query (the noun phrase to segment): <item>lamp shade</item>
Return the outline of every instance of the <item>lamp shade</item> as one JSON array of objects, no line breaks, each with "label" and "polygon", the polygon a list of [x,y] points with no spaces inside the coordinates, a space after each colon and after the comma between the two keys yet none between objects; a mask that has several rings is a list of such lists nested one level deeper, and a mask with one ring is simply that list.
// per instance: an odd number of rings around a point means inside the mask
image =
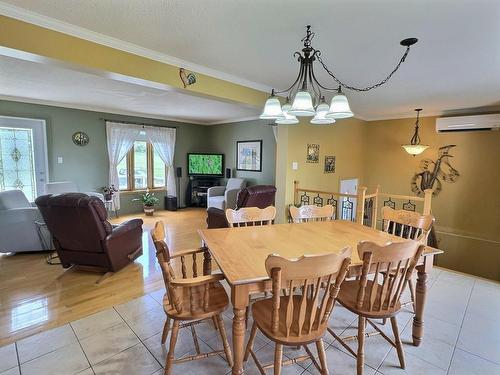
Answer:
[{"label": "lamp shade", "polygon": [[283,105],[282,110],[284,117],[280,118],[278,118],[275,122],[280,125],[291,125],[300,123],[296,116],[290,115],[289,112],[291,106],[287,101],[287,103]]},{"label": "lamp shade", "polygon": [[338,119],[348,118],[354,116],[350,108],[347,98],[343,93],[339,92],[332,99],[330,107],[328,112],[326,115],[327,118],[331,118]]},{"label": "lamp shade", "polygon": [[326,125],[335,123],[335,119],[333,118],[327,118],[326,115],[329,111],[329,107],[327,103],[323,101],[317,106],[316,110],[316,114],[314,117],[310,122],[315,125]]},{"label": "lamp shade", "polygon": [[260,119],[276,119],[281,118],[284,116],[283,115],[280,102],[276,96],[272,95],[267,99],[267,100],[265,104],[263,112],[260,116]]},{"label": "lamp shade", "polygon": [[291,109],[287,112],[291,115],[298,116],[314,116],[315,112],[312,100],[311,94],[304,90],[302,90],[297,92],[293,101]]},{"label": "lamp shade", "polygon": [[408,153],[413,156],[421,154],[424,151],[429,147],[428,145],[414,144],[409,144],[405,145],[402,145],[402,148]]}]

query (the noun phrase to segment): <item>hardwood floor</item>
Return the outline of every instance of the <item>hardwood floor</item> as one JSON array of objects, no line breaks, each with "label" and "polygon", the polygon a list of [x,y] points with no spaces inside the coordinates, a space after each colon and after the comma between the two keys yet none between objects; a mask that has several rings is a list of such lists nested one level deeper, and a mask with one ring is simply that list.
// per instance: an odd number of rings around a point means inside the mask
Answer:
[{"label": "hardwood floor", "polygon": [[200,247],[200,239],[196,233],[197,229],[206,227],[206,209],[190,208],[174,212],[158,211],[152,218],[142,215],[132,215],[122,216],[117,219],[110,219],[114,223],[119,223],[133,217],[141,217],[144,221],[143,246],[144,254],[131,264],[105,281],[99,286],[94,285],[100,274],[78,271],[70,271],[58,280],[55,279],[64,271],[60,265],[48,265],[45,260],[47,253],[23,253],[12,255],[0,255],[0,346],[4,345],[49,328],[58,326],[141,296],[163,287],[163,281],[160,268],[156,261],[154,247],[149,237],[149,232],[156,220],[161,220],[165,223],[169,248],[173,251],[196,247]]}]

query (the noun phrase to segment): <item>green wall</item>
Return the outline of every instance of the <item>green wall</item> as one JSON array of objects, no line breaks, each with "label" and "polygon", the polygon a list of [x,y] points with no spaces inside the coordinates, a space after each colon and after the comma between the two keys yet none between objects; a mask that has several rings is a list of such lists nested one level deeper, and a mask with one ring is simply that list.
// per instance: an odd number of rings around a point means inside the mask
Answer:
[{"label": "green wall", "polygon": [[[220,152],[225,154],[225,166],[232,169],[232,176],[246,179],[249,185],[264,184],[275,185],[276,155],[276,144],[271,125],[267,125],[269,121],[255,120],[249,121],[216,125],[210,127],[210,133],[211,145],[213,152]],[[247,140],[262,140],[262,172],[236,171],[236,141],[244,141]]]},{"label": "green wall", "polygon": [[[42,119],[46,120],[47,126],[49,181],[74,181],[81,191],[95,191],[108,183],[108,159],[104,118],[120,121],[143,122],[154,125],[163,126],[173,126],[177,127],[175,155],[174,162],[175,167],[182,167],[184,176],[181,180],[181,194],[183,198],[188,180],[186,176],[186,153],[191,152],[206,152],[211,151],[211,145],[207,141],[210,137],[210,127],[169,121],[65,108],[0,100],[0,115]],[[128,193],[122,193],[120,214],[139,212],[142,207],[140,202],[132,201],[138,194]],[[81,147],[74,145],[71,139],[73,133],[80,130],[86,132],[91,140],[87,146]],[[57,164],[57,156],[63,156],[64,164]],[[163,205],[163,199],[164,193],[156,193],[161,199],[159,204]]]}]

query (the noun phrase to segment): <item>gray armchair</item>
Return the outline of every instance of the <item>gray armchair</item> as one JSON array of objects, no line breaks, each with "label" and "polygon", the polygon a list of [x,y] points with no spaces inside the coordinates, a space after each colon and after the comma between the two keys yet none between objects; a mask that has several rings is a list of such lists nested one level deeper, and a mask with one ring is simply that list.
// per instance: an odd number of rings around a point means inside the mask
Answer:
[{"label": "gray armchair", "polygon": [[[22,191],[18,190],[9,190],[0,192],[0,253],[16,252],[37,251],[44,250],[35,221],[43,222],[42,216],[38,208],[32,206]],[[42,232],[46,238],[45,238],[47,244],[50,237],[48,232]]]},{"label": "gray armchair", "polygon": [[226,186],[217,186],[209,188],[207,192],[207,206],[208,208],[212,207],[224,210],[227,208],[236,208],[238,192],[246,186],[246,180],[239,178],[229,178]]}]

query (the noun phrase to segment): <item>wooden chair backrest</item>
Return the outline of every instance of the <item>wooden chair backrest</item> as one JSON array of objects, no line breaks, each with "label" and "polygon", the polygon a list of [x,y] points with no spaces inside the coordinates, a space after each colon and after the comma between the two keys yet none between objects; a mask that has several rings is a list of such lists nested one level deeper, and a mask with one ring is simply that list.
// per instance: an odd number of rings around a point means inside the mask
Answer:
[{"label": "wooden chair backrest", "polygon": [[[291,335],[299,337],[313,333],[321,328],[327,323],[342,283],[345,278],[350,262],[351,249],[346,247],[339,254],[311,255],[304,255],[297,259],[288,259],[273,254],[268,256],[265,263],[267,273],[272,279],[273,306],[272,313],[272,331],[275,335],[282,328],[287,338]],[[284,304],[281,306],[281,297],[284,292]]]},{"label": "wooden chair backrest", "polygon": [[395,210],[388,206],[384,206],[381,211],[383,223],[383,231],[404,238],[424,241],[421,243],[426,243],[429,232],[434,221],[434,217],[431,215],[423,215],[416,212],[404,210]]},{"label": "wooden chair backrest", "polygon": [[[425,246],[415,241],[408,241],[404,242],[390,243],[384,246],[380,246],[372,242],[366,241],[358,243],[358,251],[359,257],[363,260],[362,273],[360,279],[360,284],[357,296],[357,308],[366,311],[383,313],[392,310],[399,300],[425,247]],[[367,279],[373,273],[373,279]],[[383,283],[378,283],[380,279]]]},{"label": "wooden chair backrest", "polygon": [[335,213],[333,205],[327,205],[320,207],[313,205],[304,205],[299,207],[290,206],[290,214],[294,223],[306,222],[311,221],[321,221],[330,220],[334,219],[334,215]]},{"label": "wooden chair backrest", "polygon": [[276,209],[274,206],[270,206],[262,209],[255,207],[247,207],[241,208],[237,210],[229,209],[226,210],[226,217],[230,227],[246,226],[263,225],[271,225],[276,215]]},{"label": "wooden chair backrest", "polygon": [[[167,244],[165,240],[165,231],[163,222],[159,221],[155,223],[154,229],[150,232],[156,251],[156,256],[161,268],[164,281],[167,293],[170,303],[174,306],[178,313],[182,313],[188,305],[194,314],[196,307],[205,306],[208,302],[208,283],[205,288],[206,293],[202,293],[200,301],[184,301],[183,296],[187,293],[183,293],[182,288],[189,288],[188,294],[192,298],[200,297],[199,293],[195,295],[189,285],[182,287],[171,285],[177,280],[176,275],[172,265],[172,258]],[[180,256],[181,264],[182,279],[186,279],[190,278],[187,271],[185,256]],[[193,253],[192,279],[198,277],[197,263],[196,258],[196,253]]]}]

